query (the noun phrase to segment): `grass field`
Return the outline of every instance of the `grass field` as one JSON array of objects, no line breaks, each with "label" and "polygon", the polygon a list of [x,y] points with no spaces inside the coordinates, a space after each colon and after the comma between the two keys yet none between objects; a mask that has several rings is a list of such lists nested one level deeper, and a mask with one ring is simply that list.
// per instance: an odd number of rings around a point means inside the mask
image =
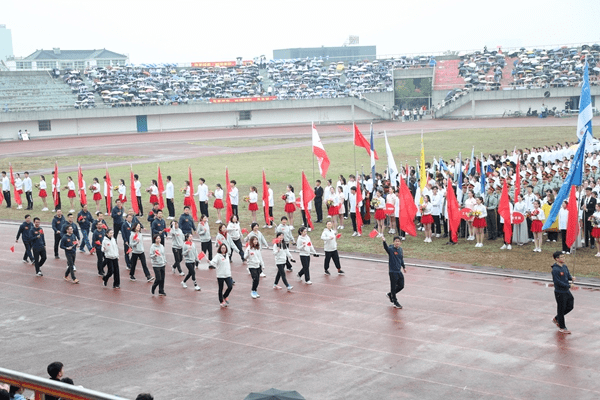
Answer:
[{"label": "grass field", "polygon": [[[275,216],[276,222],[283,214],[283,202],[279,199],[287,184],[292,184],[299,191],[302,169],[310,182],[321,178],[312,156],[311,147],[309,143],[305,146],[276,150],[260,150],[255,152],[232,155],[217,155],[160,163],[163,176],[171,175],[175,186],[176,213],[180,213],[183,202],[183,195],[180,190],[187,179],[187,167],[191,164],[195,187],[199,177],[204,177],[212,191],[218,182],[225,186],[225,167],[228,166],[230,179],[237,180],[241,198],[248,193],[250,185],[261,188],[261,173],[264,169],[275,195]],[[480,129],[447,131],[426,134],[424,138],[426,157],[429,161],[442,155],[446,160],[455,157],[462,151],[463,158],[469,156],[474,144],[476,154],[501,153],[505,148],[510,152],[515,146],[522,148],[564,142],[566,138],[573,137],[573,127],[549,127],[543,128]],[[406,257],[454,262],[458,263],[550,272],[551,251],[559,249],[559,245],[546,243],[542,254],[533,253],[531,246],[515,247],[509,252],[499,250],[500,241],[486,241],[483,248],[475,249],[473,243],[462,241],[456,246],[444,246],[445,239],[439,239],[430,244],[424,244],[421,232],[418,238],[408,238],[404,245]],[[354,147],[351,141],[331,143],[323,139],[331,164],[328,175],[335,183],[339,174],[346,176],[364,168],[367,173],[370,169],[370,159],[364,149]],[[370,239],[367,234],[373,228],[366,226],[363,238],[352,238],[351,223],[348,219],[338,248],[342,251],[370,254],[382,253],[380,240]],[[397,164],[414,164],[420,152],[420,135],[399,135],[388,138]],[[594,252],[588,250],[579,252],[566,263],[576,263],[578,275],[600,276]],[[45,158],[29,158],[25,167],[20,159],[2,158],[2,169],[8,169],[8,162],[12,162],[16,172],[27,169],[51,168],[55,159]],[[153,163],[135,165],[134,172],[140,175],[143,187],[149,186],[150,180],[156,178],[157,165]],[[383,171],[386,167],[386,155],[383,134],[378,134],[374,144],[380,158],[377,164],[377,171]],[[110,167],[110,173],[114,185],[122,177],[129,185],[129,167]],[[235,147],[259,146],[264,143],[273,144],[281,143],[282,139],[262,141],[259,145],[256,139],[231,141]],[[26,211],[1,208],[0,219],[21,220]],[[51,213],[41,213],[41,203],[36,193],[34,197],[35,211],[31,214],[39,216],[47,223],[52,219]],[[88,186],[94,177],[102,178],[105,173],[104,169],[89,170],[83,169]],[[239,205],[242,225],[250,225],[250,215],[244,203]],[[312,237],[318,247],[322,247],[320,236],[322,228],[317,225]],[[86,156],[79,160],[71,158],[71,164],[80,162],[84,165],[97,162]],[[224,147],[223,141],[203,141],[206,146]],[[59,174],[62,182],[66,182],[67,173],[60,173],[61,160],[59,158]],[[296,213],[296,228],[301,224],[300,214]],[[216,220],[213,207],[210,207],[211,221]],[[264,230],[268,240],[272,235],[272,230]],[[123,161],[120,156],[106,162]],[[305,139],[287,139],[290,143]],[[104,162],[105,158],[101,156],[93,156]],[[143,197],[146,202],[149,196],[144,193]],[[63,204],[68,200],[63,193]],[[32,176],[35,184],[39,177]]]}]

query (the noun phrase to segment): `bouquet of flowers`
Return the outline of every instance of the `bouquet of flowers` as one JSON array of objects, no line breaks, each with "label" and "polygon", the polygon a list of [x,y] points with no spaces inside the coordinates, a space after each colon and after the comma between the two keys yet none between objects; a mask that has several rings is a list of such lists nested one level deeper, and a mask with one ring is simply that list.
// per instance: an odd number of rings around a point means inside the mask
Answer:
[{"label": "bouquet of flowers", "polygon": [[249,196],[244,196],[243,199],[244,202],[249,202]]},{"label": "bouquet of flowers", "polygon": [[113,186],[114,191],[115,190],[118,190],[120,188],[118,187],[120,186],[117,185]]},{"label": "bouquet of flowers", "polygon": [[286,201],[287,199],[287,194],[283,194],[281,197],[282,200]]},{"label": "bouquet of flowers", "polygon": [[480,211],[472,211],[468,213],[469,217],[473,217],[478,218],[480,217],[481,213]]},{"label": "bouquet of flowers", "polygon": [[39,184],[37,183],[33,185],[37,188],[39,188]]},{"label": "bouquet of flowers", "polygon": [[587,220],[591,222],[591,226],[595,228],[600,227],[600,219],[597,218],[593,216],[590,216]]},{"label": "bouquet of flowers", "polygon": [[371,202],[371,204],[372,204],[374,208],[378,208],[381,203],[380,204],[380,199],[378,198],[373,198]]},{"label": "bouquet of flowers", "polygon": [[181,193],[186,193],[187,189],[188,188],[184,188],[180,189]]},{"label": "bouquet of flowers", "polygon": [[333,200],[327,200],[326,203],[327,207],[331,207],[333,204]]}]

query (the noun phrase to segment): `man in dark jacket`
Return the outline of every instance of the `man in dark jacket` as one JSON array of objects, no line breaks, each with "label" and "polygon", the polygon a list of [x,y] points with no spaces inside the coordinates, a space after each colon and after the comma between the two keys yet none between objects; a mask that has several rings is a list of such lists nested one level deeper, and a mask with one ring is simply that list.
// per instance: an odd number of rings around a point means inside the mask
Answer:
[{"label": "man in dark jacket", "polygon": [[383,236],[383,246],[389,256],[389,274],[391,291],[387,293],[387,295],[391,303],[393,303],[394,307],[401,309],[402,307],[398,302],[397,295],[404,287],[404,277],[402,272],[402,268],[406,273],[406,270],[403,258],[403,251],[401,247],[401,238],[398,236],[394,236],[393,245],[388,246]]},{"label": "man in dark jacket", "polygon": [[82,209],[77,215],[77,222],[81,231],[81,243],[79,249],[82,253],[87,245],[88,251],[91,251],[92,247],[89,240],[90,229],[93,229],[92,225],[93,217],[89,211],[86,203]]},{"label": "man in dark jacket", "polygon": [[92,242],[97,258],[97,265],[98,275],[104,277],[104,267],[106,264],[104,257],[104,254],[102,250],[102,242],[105,236],[106,232],[104,221],[100,220],[96,224],[96,230],[94,230],[92,237]]},{"label": "man in dark jacket", "polygon": [[47,258],[46,253],[44,232],[40,224],[40,219],[36,217],[33,221],[34,226],[33,227],[31,235],[31,245],[33,253],[34,259],[35,271],[38,276],[43,276],[41,269]]},{"label": "man in dark jacket", "polygon": [[61,209],[58,209],[55,216],[53,217],[52,224],[52,228],[54,232],[54,253],[55,259],[60,259],[58,250],[62,236],[62,225],[66,222]]},{"label": "man in dark jacket", "polygon": [[31,251],[31,246],[32,236],[31,238],[32,233],[33,225],[31,221],[31,217],[28,213],[25,217],[25,221],[20,225],[16,238],[17,244],[19,239],[21,236],[25,248],[25,252],[23,258],[23,262],[27,263],[29,259],[33,264],[34,258]]},{"label": "man in dark jacket", "polygon": [[554,286],[555,299],[557,304],[557,315],[553,318],[552,322],[559,327],[559,332],[565,334],[571,334],[571,332],[566,328],[564,316],[574,309],[574,299],[570,291],[570,286],[569,281],[574,282],[574,277],[571,276],[567,266],[564,263],[564,259],[565,255],[560,251],[556,251],[553,255],[555,262],[552,267],[552,275]]}]

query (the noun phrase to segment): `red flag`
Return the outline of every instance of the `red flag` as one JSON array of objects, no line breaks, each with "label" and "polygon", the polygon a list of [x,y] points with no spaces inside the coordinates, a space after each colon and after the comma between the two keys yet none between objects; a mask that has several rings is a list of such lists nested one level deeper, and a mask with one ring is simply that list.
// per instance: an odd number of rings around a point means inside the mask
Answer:
[{"label": "red flag", "polygon": [[159,250],[157,250],[159,249],[155,250],[155,254],[156,256],[160,256],[161,254]]},{"label": "red flag", "polygon": [[579,233],[579,224],[578,209],[576,197],[575,193],[576,189],[574,185],[571,188],[570,196],[568,204],[568,215],[567,234],[566,243],[569,248],[571,248],[577,237]]},{"label": "red flag", "polygon": [[249,231],[245,228],[242,228],[241,232],[243,233],[241,234],[247,234],[248,232]]},{"label": "red flag", "polygon": [[272,241],[273,244],[277,244],[281,242],[281,239],[278,238],[274,238]]},{"label": "red flag", "polygon": [[87,204],[86,189],[83,180],[83,176],[81,166],[79,163],[78,168],[78,181],[79,191],[80,203],[83,205]]},{"label": "red flag", "polygon": [[374,229],[369,233],[369,237],[371,238],[375,238],[379,233],[376,229]]},{"label": "red flag", "polygon": [[126,254],[131,254],[133,250],[132,250],[131,246],[127,251]]},{"label": "red flag", "polygon": [[4,200],[4,197],[1,190],[0,193],[0,206]]},{"label": "red flag", "polygon": [[262,197],[264,206],[264,210],[265,220],[266,225],[272,225],[271,218],[269,215],[269,193],[268,191],[269,189],[266,182],[266,178],[264,169],[263,168],[262,177],[262,187],[263,193]]},{"label": "red flag", "polygon": [[229,221],[233,213],[232,210],[232,206],[230,196],[231,188],[231,184],[229,178],[228,169],[226,166],[226,216],[226,220]]},{"label": "red flag", "polygon": [[198,218],[197,209],[195,201],[193,197],[194,192],[192,187],[193,183],[192,173],[191,166],[188,166],[188,179],[190,183],[190,197],[192,198],[191,205],[191,209],[193,218],[196,223],[199,219]]},{"label": "red flag", "polygon": [[343,234],[339,233],[336,235],[336,239],[339,239],[342,235]]},{"label": "red flag", "polygon": [[53,188],[52,188],[54,204],[55,208],[57,206],[59,202],[58,181],[58,167],[57,162],[55,162],[55,166],[53,178],[52,182]]},{"label": "red flag", "polygon": [[205,253],[203,252],[202,252],[198,254],[198,260],[200,260],[200,261],[205,257]]},{"label": "red flag", "polygon": [[[362,147],[366,149],[369,156],[371,155],[370,143],[368,142],[362,133],[361,133],[356,124],[354,124],[354,144],[355,146]],[[379,159],[376,151],[374,149],[374,157],[377,161]]]},{"label": "red flag", "polygon": [[14,253],[15,251],[15,246],[14,244],[11,248],[10,246],[10,251]]},{"label": "red flag", "polygon": [[101,242],[98,240],[94,242],[96,245],[101,245]]},{"label": "red flag", "polygon": [[399,215],[399,222],[400,224],[399,229],[413,236],[417,236],[414,220],[417,212],[417,208],[414,202],[414,200],[408,188],[404,182],[400,179],[399,194],[400,199],[399,202],[400,206]]},{"label": "red flag", "polygon": [[13,173],[13,169],[11,164],[9,164],[10,172],[10,182],[13,186],[13,189],[15,201],[18,205],[21,205],[22,203],[21,197],[17,190],[17,189],[15,185],[15,181]]},{"label": "red flag", "polygon": [[307,205],[315,198],[315,194],[313,189],[309,183],[305,175],[304,171],[302,171],[302,197],[303,205],[308,225],[311,229],[315,229],[311,219],[309,210]]},{"label": "red flag", "polygon": [[506,244],[510,244],[512,236],[512,228],[510,208],[510,202],[508,192],[507,183],[506,178],[503,183],[503,187],[498,207],[498,213],[504,220],[504,240]]},{"label": "red flag", "polygon": [[317,159],[320,172],[323,178],[325,178],[330,165],[330,161],[325,150],[315,126],[313,122],[312,127],[312,138],[313,154]]},{"label": "red flag", "polygon": [[360,184],[356,181],[356,218],[357,232],[362,235],[362,229],[363,223],[362,216],[360,210],[360,204],[362,201],[362,192]]},{"label": "red flag", "polygon": [[[165,189],[164,190],[164,185],[161,172],[160,166],[158,166],[158,180],[157,178],[158,184],[158,192],[159,208],[162,209],[164,208],[165,204],[164,205],[163,193]],[[192,184],[191,181],[190,184]]]},{"label": "red flag", "polygon": [[520,160],[518,160],[516,166],[516,179],[515,186],[514,199],[514,203],[518,202],[518,197],[520,193],[521,185],[520,165]]},{"label": "red flag", "polygon": [[107,213],[111,214],[112,200],[112,190],[113,190],[110,176],[107,165],[106,166],[106,183],[105,181],[107,188],[106,195],[106,199]]},{"label": "red flag", "polygon": [[135,184],[134,174],[132,170],[132,166],[130,166],[130,182],[131,198],[131,202],[133,210],[136,215],[139,214],[139,209],[137,199]]},{"label": "red flag", "polygon": [[[447,198],[448,218],[448,222],[449,228],[451,232],[451,238],[453,242],[457,242],[457,234],[460,226],[461,216],[457,199],[454,190],[452,186],[452,180],[448,178]],[[510,221],[510,213],[509,217],[507,221]]]},{"label": "red flag", "polygon": [[483,163],[483,159],[480,159],[479,162],[476,162],[476,173],[479,175],[481,175],[482,171],[481,164]]}]

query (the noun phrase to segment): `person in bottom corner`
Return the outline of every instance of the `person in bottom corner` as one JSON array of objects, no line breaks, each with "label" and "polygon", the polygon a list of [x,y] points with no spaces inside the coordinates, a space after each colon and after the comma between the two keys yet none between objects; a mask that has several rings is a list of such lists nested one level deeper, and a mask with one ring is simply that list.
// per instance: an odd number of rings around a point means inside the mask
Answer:
[{"label": "person in bottom corner", "polygon": [[102,251],[104,254],[107,271],[103,278],[103,285],[106,287],[111,275],[113,278],[113,289],[120,289],[120,274],[118,262],[119,256],[118,246],[114,236],[114,232],[112,229],[108,229],[102,243]]},{"label": "person in bottom corner", "polygon": [[306,227],[300,227],[298,230],[297,248],[299,252],[299,256],[301,261],[302,267],[301,271],[297,275],[298,280],[301,281],[303,276],[307,285],[311,285],[310,274],[309,267],[310,269],[310,254],[312,253],[315,258],[319,256],[311,242],[311,240],[308,236]]},{"label": "person in bottom corner", "polygon": [[274,289],[282,289],[278,284],[280,278],[281,278],[288,291],[291,291],[293,287],[289,284],[285,275],[285,269],[287,258],[291,258],[291,254],[283,237],[283,232],[277,233],[275,238],[276,242],[273,247],[273,251],[276,265],[278,272],[277,272],[273,286]]},{"label": "person in bottom corner", "polygon": [[260,297],[257,290],[259,284],[260,274],[264,265],[264,261],[263,261],[259,243],[257,237],[252,237],[249,242],[245,250],[244,257],[247,261],[248,265],[252,278],[252,284],[251,297],[255,299]]},{"label": "person in bottom corner", "polygon": [[568,330],[566,326],[564,316],[573,310],[574,306],[574,299],[570,291],[570,286],[569,281],[573,282],[576,280],[571,275],[568,268],[564,262],[565,256],[561,251],[557,251],[553,255],[555,262],[552,266],[552,276],[554,284],[554,292],[557,305],[557,313],[552,322],[559,328],[559,332],[565,334],[571,334],[571,331]]},{"label": "person in bottom corner", "polygon": [[398,309],[402,308],[397,299],[397,295],[404,287],[404,276],[402,272],[402,268],[406,272],[405,264],[403,258],[403,251],[401,247],[401,240],[399,236],[395,236],[393,240],[393,245],[388,245],[385,240],[385,236],[382,239],[383,246],[389,257],[389,267],[390,291],[386,294],[392,304]]},{"label": "person in bottom corner", "polygon": [[[231,292],[233,285],[233,281],[231,277],[231,268],[228,255],[228,247],[223,243],[218,246],[215,257],[210,262],[211,266],[216,269],[216,274],[218,285],[218,297],[221,307],[227,307],[229,304],[228,298]],[[224,284],[228,286],[224,294],[223,292]]]},{"label": "person in bottom corner", "polygon": [[198,253],[196,248],[192,240],[192,233],[185,234],[185,240],[183,244],[182,253],[188,273],[187,274],[181,283],[183,288],[187,288],[187,280],[191,278],[194,284],[194,289],[199,292],[201,289],[196,280],[195,269],[196,262],[198,261]]},{"label": "person in bottom corner", "polygon": [[150,258],[151,262],[155,275],[156,279],[151,289],[151,292],[154,296],[156,287],[160,288],[159,289],[159,296],[166,296],[164,289],[166,259],[164,246],[161,243],[161,236],[157,234],[152,237],[153,243],[150,248]]},{"label": "person in bottom corner", "polygon": [[337,231],[333,230],[333,225],[332,221],[328,221],[324,230],[321,236],[321,238],[324,242],[325,259],[324,262],[324,275],[330,275],[329,268],[330,264],[330,260],[334,259],[333,260],[339,274],[343,275],[345,273],[341,269],[337,247]]}]

